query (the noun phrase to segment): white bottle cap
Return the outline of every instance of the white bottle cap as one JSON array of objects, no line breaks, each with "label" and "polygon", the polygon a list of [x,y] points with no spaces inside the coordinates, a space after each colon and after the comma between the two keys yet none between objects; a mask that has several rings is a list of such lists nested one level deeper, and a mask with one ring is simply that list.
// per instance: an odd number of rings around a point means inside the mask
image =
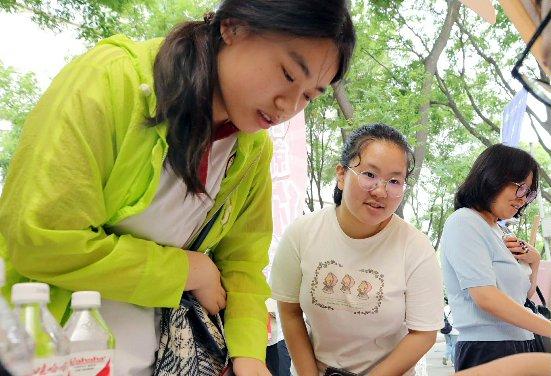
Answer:
[{"label": "white bottle cap", "polygon": [[12,286],[11,295],[12,303],[17,304],[44,303],[49,303],[50,294],[48,285],[44,283],[17,283]]},{"label": "white bottle cap", "polygon": [[101,306],[101,296],[99,292],[95,291],[80,291],[72,293],[71,308],[75,309],[98,308]]},{"label": "white bottle cap", "polygon": [[5,282],[5,267],[4,260],[0,258],[0,288],[4,286]]}]

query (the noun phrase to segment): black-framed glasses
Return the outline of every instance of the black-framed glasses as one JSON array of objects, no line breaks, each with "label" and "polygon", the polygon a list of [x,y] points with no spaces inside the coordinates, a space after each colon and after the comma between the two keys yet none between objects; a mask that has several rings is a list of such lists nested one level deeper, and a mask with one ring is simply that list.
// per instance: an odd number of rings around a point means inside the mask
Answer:
[{"label": "black-framed glasses", "polygon": [[517,186],[516,195],[517,198],[521,198],[525,197],[526,201],[526,205],[532,202],[537,196],[537,191],[530,189],[527,184],[523,183],[517,183],[513,182],[511,183]]},{"label": "black-framed glasses", "polygon": [[402,197],[407,187],[406,183],[396,178],[387,180],[381,178],[374,173],[369,171],[357,172],[349,166],[346,166],[349,170],[353,172],[357,177],[360,188],[366,191],[372,191],[378,187],[380,183],[383,185],[388,196],[393,198],[397,198]]},{"label": "black-framed glasses", "polygon": [[542,22],[538,27],[525,48],[521,56],[516,63],[511,72],[512,76],[520,82],[526,90],[539,100],[549,106],[551,106],[551,87],[550,83],[543,80],[531,77],[528,76],[519,72],[519,70],[538,37],[539,37],[547,25],[548,25],[551,18],[551,10]]}]

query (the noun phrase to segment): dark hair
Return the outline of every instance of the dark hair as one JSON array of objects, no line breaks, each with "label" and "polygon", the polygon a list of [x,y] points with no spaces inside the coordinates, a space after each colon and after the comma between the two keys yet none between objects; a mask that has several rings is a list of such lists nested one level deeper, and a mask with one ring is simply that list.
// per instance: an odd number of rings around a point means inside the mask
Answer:
[{"label": "dark hair", "polygon": [[[348,136],[343,148],[340,160],[340,164],[344,166],[349,166],[351,161],[356,157],[360,158],[358,164],[361,163],[361,152],[367,141],[385,141],[390,142],[402,148],[406,155],[407,160],[406,175],[406,180],[413,171],[415,164],[415,160],[413,152],[405,137],[396,129],[388,125],[377,123],[378,124],[365,125],[356,129]],[[334,190],[333,198],[336,205],[339,206],[342,200],[342,190],[338,188],[337,183]]]},{"label": "dark hair", "polygon": [[[505,186],[513,182],[520,182],[527,178],[531,171],[533,175],[531,190],[537,190],[539,177],[538,170],[538,164],[530,154],[523,150],[501,144],[496,144],[487,148],[476,160],[464,182],[460,186],[455,196],[454,204],[455,210],[465,207],[475,209],[479,211],[491,211],[491,204],[499,193],[503,190]],[[515,217],[520,216],[526,204],[516,213]]]},{"label": "dark hair", "polygon": [[149,121],[152,126],[168,120],[167,141],[169,145],[168,160],[175,173],[183,179],[189,191],[195,193],[206,192],[198,176],[199,165],[203,154],[211,141],[213,132],[212,115],[212,101],[214,90],[218,80],[217,73],[216,58],[221,46],[220,24],[223,20],[231,18],[243,22],[249,29],[258,34],[270,32],[299,37],[326,38],[333,40],[338,48],[340,58],[338,71],[331,83],[340,80],[348,69],[355,43],[355,33],[345,0],[222,0],[214,14],[206,15],[204,22],[186,22],[175,27],[166,38],[160,49],[155,61],[154,70],[155,91],[157,98],[156,116]]}]

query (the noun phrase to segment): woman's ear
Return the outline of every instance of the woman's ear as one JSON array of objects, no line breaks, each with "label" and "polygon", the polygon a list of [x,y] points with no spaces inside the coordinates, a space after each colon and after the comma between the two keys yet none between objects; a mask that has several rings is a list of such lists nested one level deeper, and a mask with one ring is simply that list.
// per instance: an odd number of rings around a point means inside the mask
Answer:
[{"label": "woman's ear", "polygon": [[342,191],[344,188],[344,181],[345,177],[346,169],[342,164],[338,164],[336,167],[337,187]]},{"label": "woman's ear", "polygon": [[226,45],[232,45],[237,41],[245,36],[248,31],[245,23],[235,19],[229,18],[221,21],[220,26],[220,33],[223,40]]}]

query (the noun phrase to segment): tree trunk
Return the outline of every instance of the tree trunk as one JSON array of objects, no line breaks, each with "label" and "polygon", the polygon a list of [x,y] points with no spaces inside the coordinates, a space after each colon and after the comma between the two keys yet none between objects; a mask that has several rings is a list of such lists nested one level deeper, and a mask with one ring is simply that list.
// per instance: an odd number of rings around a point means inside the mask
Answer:
[{"label": "tree trunk", "polygon": [[[422,88],[421,96],[422,100],[419,112],[419,121],[417,126],[415,148],[414,146],[415,168],[409,179],[413,187],[419,178],[426,153],[426,146],[429,130],[429,126],[428,122],[431,103],[430,102],[433,84],[439,58],[445,47],[450,37],[451,30],[453,25],[458,19],[460,4],[458,0],[449,0],[447,12],[445,20],[441,30],[429,54],[425,60],[425,75]],[[397,210],[396,214],[403,218],[403,211],[406,200],[405,196]],[[409,194],[409,189],[405,195]]]},{"label": "tree trunk", "polygon": [[437,239],[434,247],[436,251],[437,251],[440,244],[442,234],[444,225],[444,198],[442,195],[441,202],[440,213],[440,217],[438,222],[438,226]]},{"label": "tree trunk", "polygon": [[[351,103],[345,90],[345,86],[343,80],[337,82],[332,85],[333,89],[334,97],[345,119],[349,122],[352,120],[354,113],[354,109]],[[342,142],[345,142],[348,134],[347,129],[341,128],[341,132]]]},{"label": "tree trunk", "polygon": [[419,112],[419,118],[418,129],[416,133],[416,141],[414,153],[416,165],[411,177],[412,184],[415,184],[419,177],[426,153],[426,146],[429,130],[429,126],[428,122],[429,118],[430,102],[433,83],[438,61],[450,37],[452,27],[458,18],[460,3],[456,0],[449,0],[447,14],[441,30],[429,54],[425,60],[425,75],[421,95],[422,101]]}]

